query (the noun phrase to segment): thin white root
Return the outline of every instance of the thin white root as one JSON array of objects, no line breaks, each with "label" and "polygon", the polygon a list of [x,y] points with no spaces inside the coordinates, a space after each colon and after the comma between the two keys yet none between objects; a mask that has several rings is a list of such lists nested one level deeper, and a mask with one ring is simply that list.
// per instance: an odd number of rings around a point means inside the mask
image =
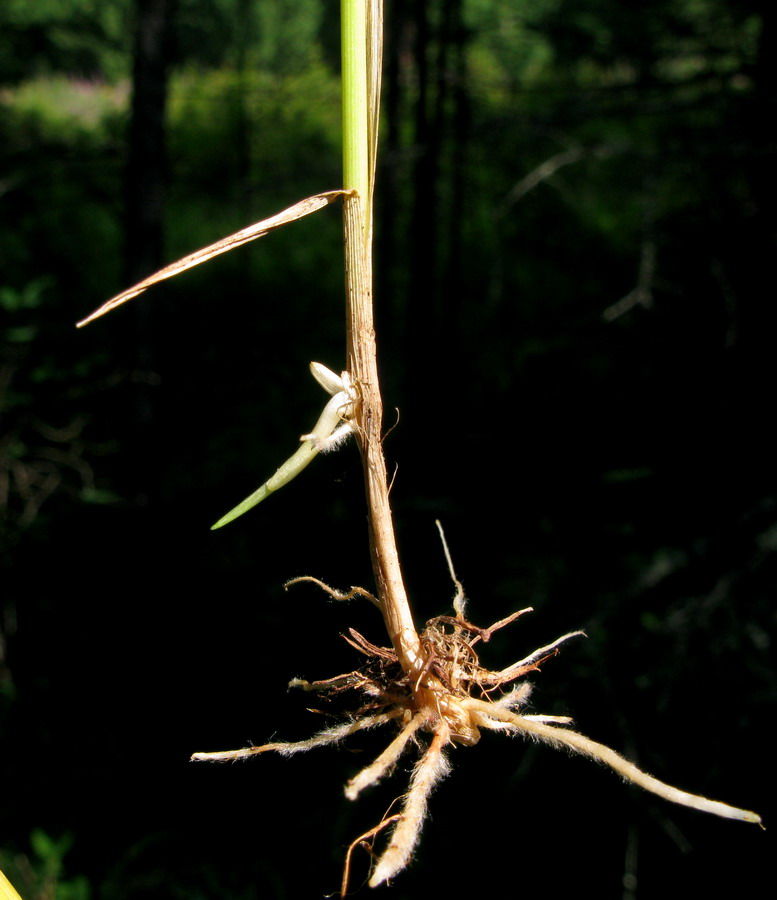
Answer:
[{"label": "thin white root", "polygon": [[461,703],[472,711],[479,724],[490,728],[489,719],[496,719],[513,726],[516,731],[523,731],[557,747],[567,747],[576,752],[594,759],[610,767],[628,781],[669,801],[705,812],[731,819],[761,824],[761,817],[756,813],[686,792],[666,784],[642,771],[610,748],[573,731],[559,728],[503,710],[473,698],[469,698]]},{"label": "thin white root", "polygon": [[466,600],[462,583],[458,579],[454,569],[452,559],[442,525],[439,520],[435,520],[440,536],[451,579],[455,585],[456,593],[452,603],[453,608],[456,615],[463,619],[465,614]]},{"label": "thin white root", "polygon": [[572,717],[564,716],[540,715],[526,715],[521,718],[536,722],[559,724],[571,724],[573,721]]},{"label": "thin white root", "polygon": [[437,726],[429,748],[415,767],[400,819],[393,831],[390,843],[378,862],[369,882],[369,887],[376,887],[387,881],[406,866],[419,839],[421,829],[426,813],[428,798],[433,788],[449,772],[450,767],[442,749],[450,742],[450,732],[446,721],[442,718]]},{"label": "thin white root", "polygon": [[372,763],[363,769],[347,783],[345,790],[346,797],[350,800],[355,800],[363,789],[377,783],[397,761],[403,752],[408,742],[428,720],[428,716],[420,713],[413,717],[400,733]]},{"label": "thin white root", "polygon": [[532,685],[527,683],[522,684],[515,686],[508,692],[494,700],[489,701],[499,708],[513,710],[526,703],[532,692]]},{"label": "thin white root", "polygon": [[551,643],[534,651],[530,655],[501,671],[489,673],[487,677],[483,677],[483,683],[494,684],[503,683],[520,674],[526,666],[530,666],[544,657],[552,653],[563,643],[576,636],[586,636],[583,631],[574,631],[560,637]]},{"label": "thin white root", "polygon": [[243,748],[239,750],[195,753],[190,757],[191,761],[201,761],[220,762],[244,759],[267,752],[277,752],[284,756],[289,756],[321,746],[338,743],[346,737],[359,731],[379,726],[397,717],[397,711],[370,716],[324,730],[307,740],[295,742],[275,742],[253,747]]}]

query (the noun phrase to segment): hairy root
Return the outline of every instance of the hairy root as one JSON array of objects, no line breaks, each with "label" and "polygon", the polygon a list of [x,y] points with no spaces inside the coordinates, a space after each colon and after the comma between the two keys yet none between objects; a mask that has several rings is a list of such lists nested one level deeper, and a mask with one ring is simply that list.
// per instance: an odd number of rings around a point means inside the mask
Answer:
[{"label": "hairy root", "polygon": [[[756,813],[682,791],[644,773],[613,750],[565,727],[572,721],[567,717],[520,714],[517,710],[527,701],[532,688],[528,683],[513,684],[557,654],[561,645],[583,632],[570,632],[501,670],[493,672],[481,666],[474,646],[488,641],[494,632],[530,610],[524,609],[483,630],[464,618],[463,592],[459,589],[454,607],[456,616],[441,616],[430,621],[420,636],[425,661],[420,675],[410,676],[401,669],[394,649],[375,645],[351,628],[344,639],[367,659],[361,669],[315,683],[294,679],[290,684],[328,697],[355,690],[361,697],[361,705],[346,722],[323,730],[306,741],[278,742],[231,751],[193,754],[193,761],[232,761],[274,751],[286,756],[340,742],[356,733],[396,721],[400,731],[377,757],[348,781],[344,792],[350,801],[388,775],[408,748],[421,747],[421,755],[413,770],[399,813],[386,818],[351,844],[347,852],[341,894],[346,894],[353,849],[357,846],[371,847],[367,842],[392,825],[388,843],[375,862],[369,883],[372,888],[387,882],[407,866],[420,837],[431,791],[450,770],[444,749],[451,744],[475,745],[483,728],[529,737],[559,748],[565,748],[605,764],[627,780],[670,801],[719,816],[758,824],[762,821]],[[315,582],[338,600],[371,594],[356,587],[343,594],[314,579],[303,579]],[[432,734],[425,747],[423,733]]]}]

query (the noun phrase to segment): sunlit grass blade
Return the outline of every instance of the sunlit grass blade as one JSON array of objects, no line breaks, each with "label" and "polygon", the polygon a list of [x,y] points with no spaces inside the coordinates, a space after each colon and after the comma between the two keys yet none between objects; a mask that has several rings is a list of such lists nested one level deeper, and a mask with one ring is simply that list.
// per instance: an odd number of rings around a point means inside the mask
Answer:
[{"label": "sunlit grass blade", "polygon": [[23,900],[16,891],[13,886],[0,869],[0,900]]}]

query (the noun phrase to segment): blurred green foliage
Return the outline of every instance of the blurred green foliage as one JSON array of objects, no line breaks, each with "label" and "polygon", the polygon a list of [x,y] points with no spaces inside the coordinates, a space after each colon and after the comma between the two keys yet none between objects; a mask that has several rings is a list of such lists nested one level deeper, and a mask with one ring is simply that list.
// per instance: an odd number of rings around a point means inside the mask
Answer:
[{"label": "blurred green foliage", "polygon": [[56,839],[44,831],[36,828],[30,833],[29,842],[32,853],[28,855],[0,850],[0,869],[4,871],[16,890],[24,900],[90,900],[92,893],[88,880],[83,876],[66,877],[64,860],[74,844],[73,834],[65,834]]}]

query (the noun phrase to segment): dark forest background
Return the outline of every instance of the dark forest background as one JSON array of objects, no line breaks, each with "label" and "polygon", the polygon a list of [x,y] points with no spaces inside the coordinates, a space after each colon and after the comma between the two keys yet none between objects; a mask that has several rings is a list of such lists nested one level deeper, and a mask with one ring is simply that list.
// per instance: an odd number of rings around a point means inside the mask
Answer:
[{"label": "dark forest background", "polygon": [[[371,585],[360,470],[354,446],[322,459],[262,507],[216,534],[208,526],[273,472],[315,420],[324,397],[306,371],[310,359],[341,369],[344,349],[341,223],[335,206],[181,277],[78,333],[73,323],[150,270],[340,181],[338,5],[320,0],[7,0],[0,7],[0,512],[3,518],[0,582],[0,863],[27,900],[322,897],[337,890],[345,846],[378,820],[407,780],[401,774],[353,805],[341,785],[386,743],[381,733],[293,759],[263,758],[235,766],[190,765],[189,753],[306,736],[324,724],[286,684],[291,677],[326,678],[360,664],[339,635],[350,625],[380,644],[383,626],[368,604],[335,604],[310,586],[283,593],[286,579],[311,573],[336,586]],[[574,715],[578,727],[672,784],[774,817],[774,745],[766,732],[777,694],[773,644],[777,566],[777,478],[775,472],[775,194],[777,6],[767,0],[427,0],[388,0],[377,229],[377,317],[386,406],[401,411],[386,444],[407,581],[419,622],[448,610],[453,592],[433,520],[442,519],[473,621],[486,625],[525,605],[536,610],[490,643],[484,661],[499,668],[573,628],[588,632],[535,676],[534,712]],[[666,805],[586,761],[488,734],[477,747],[453,753],[454,772],[437,791],[416,862],[389,891],[394,898],[441,896],[742,897],[762,893],[775,853],[772,833]],[[366,857],[356,857],[353,886],[367,873]]]}]

